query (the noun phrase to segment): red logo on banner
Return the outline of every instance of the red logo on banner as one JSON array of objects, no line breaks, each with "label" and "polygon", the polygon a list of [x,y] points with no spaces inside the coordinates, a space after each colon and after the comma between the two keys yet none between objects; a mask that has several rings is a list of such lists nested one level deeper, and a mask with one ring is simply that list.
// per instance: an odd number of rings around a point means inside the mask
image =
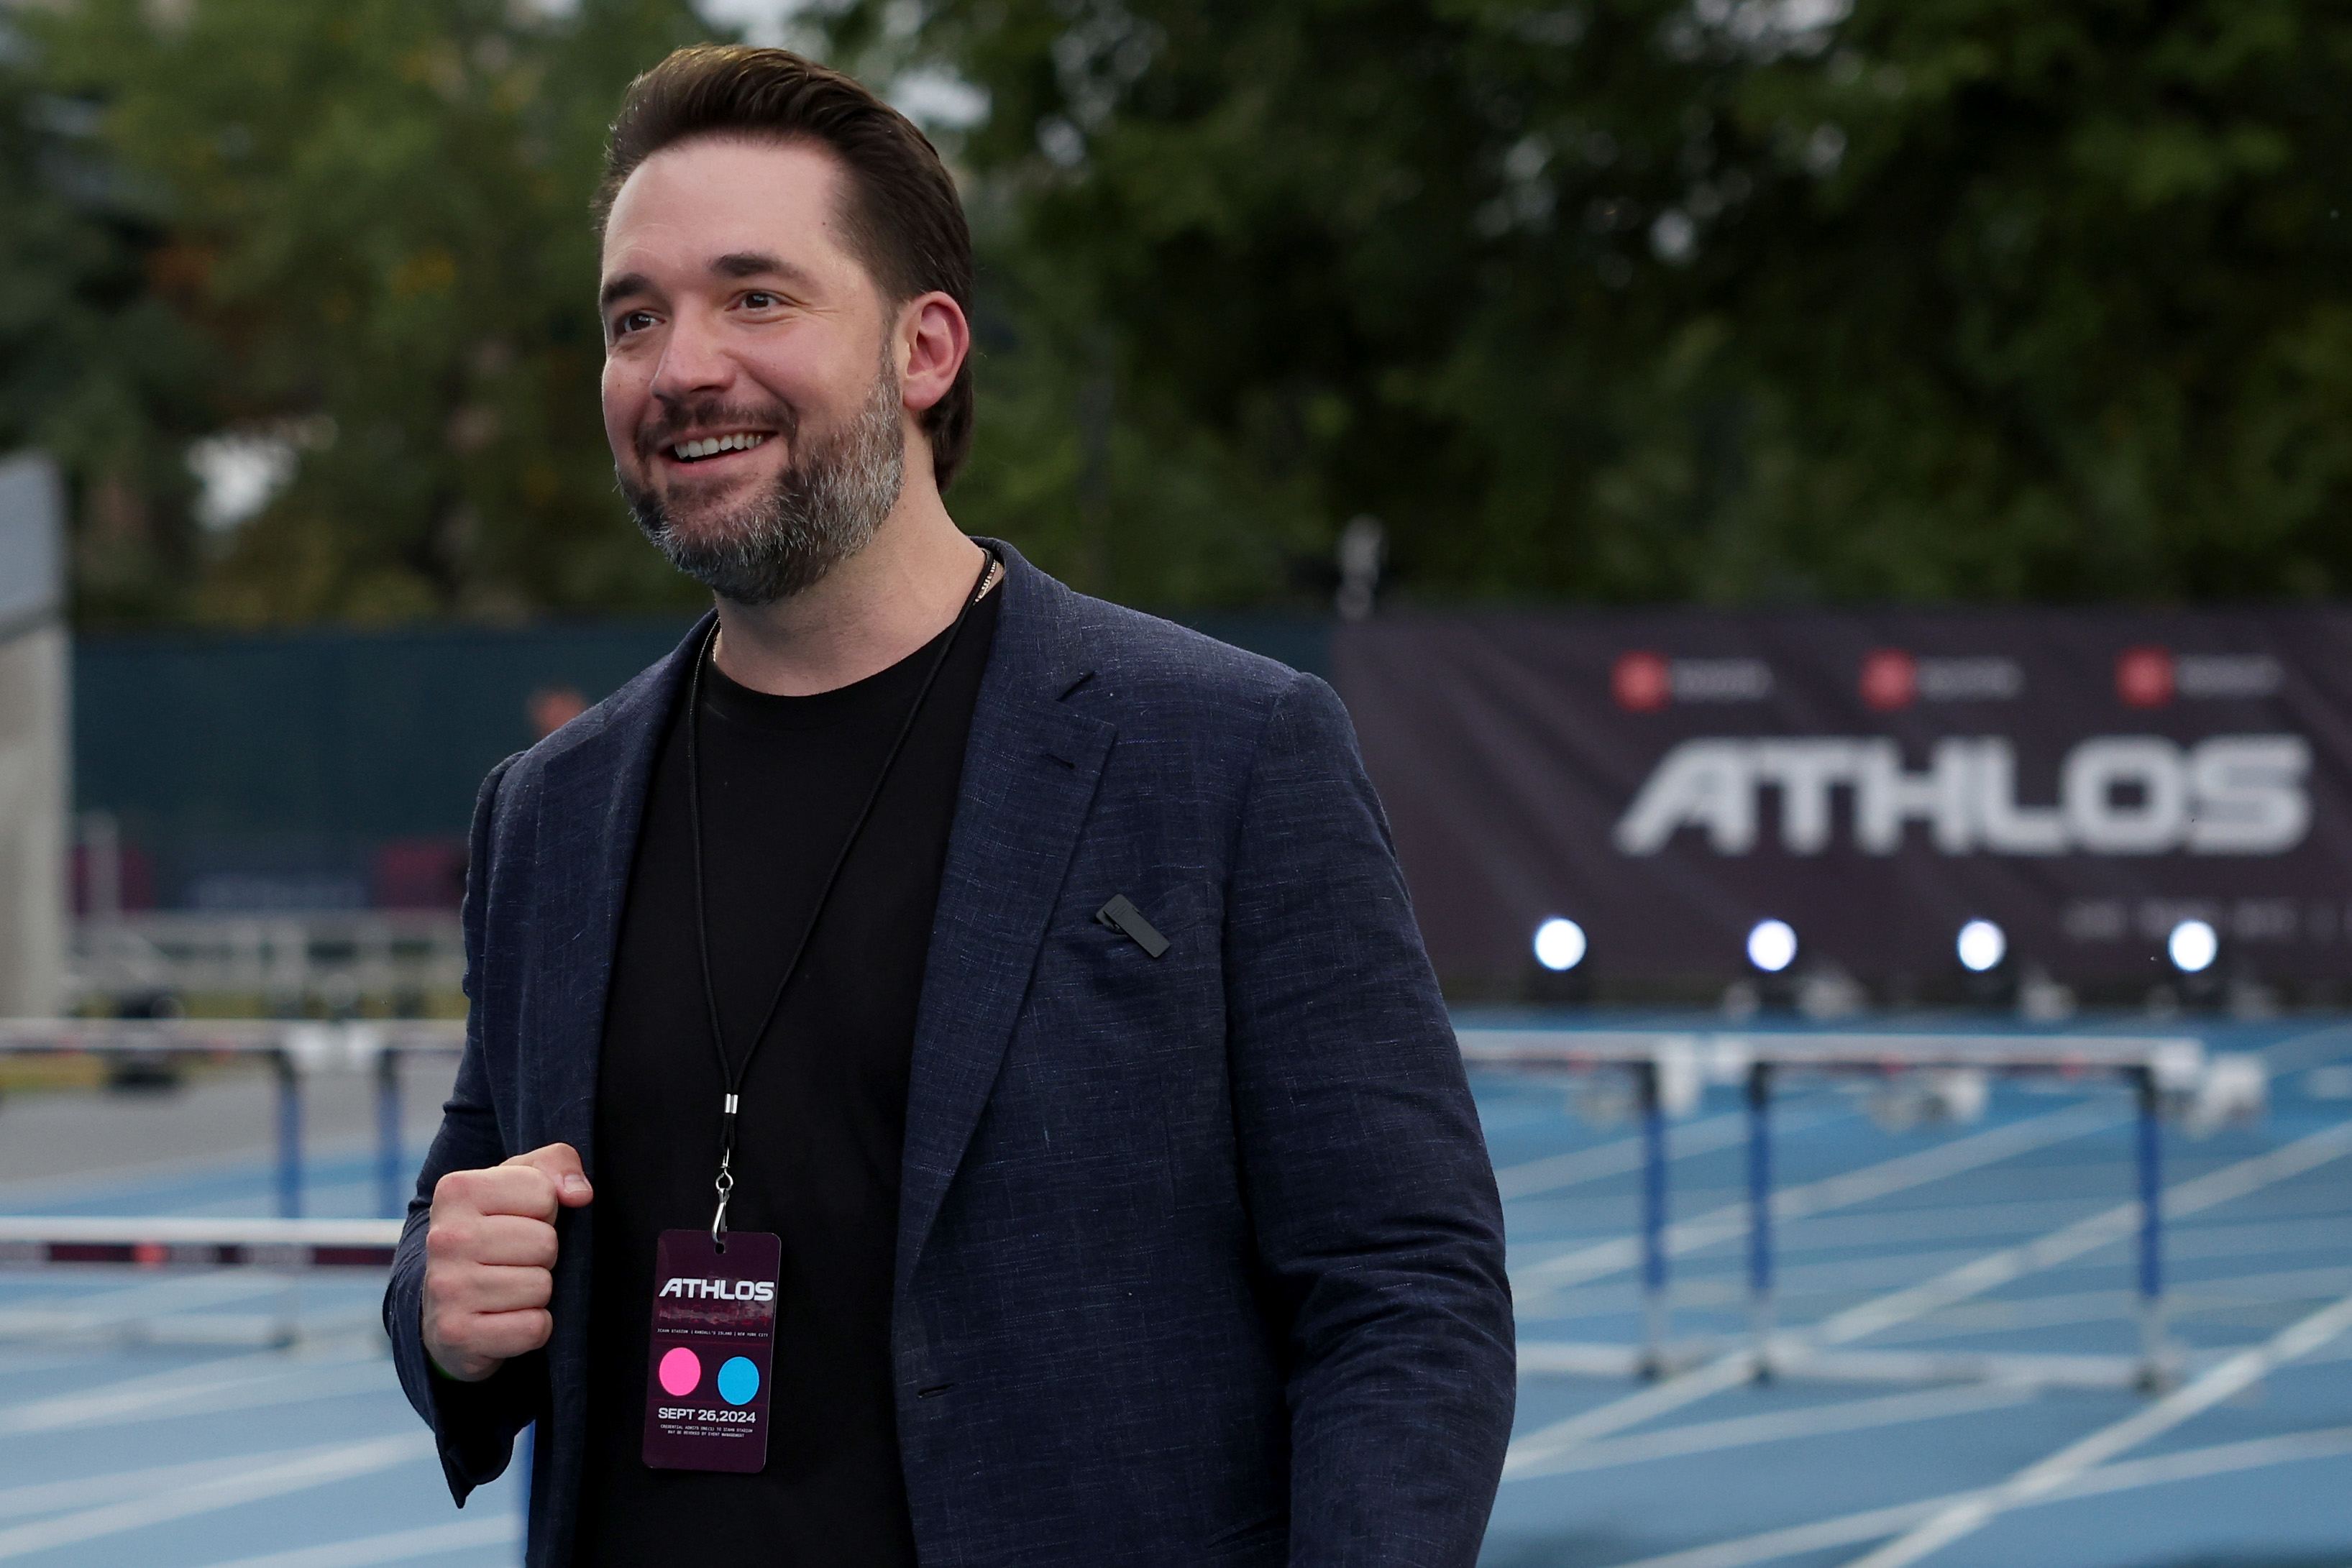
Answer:
[{"label": "red logo on banner", "polygon": [[1860,696],[1866,706],[1876,711],[1890,711],[1907,707],[1916,699],[1917,685],[1917,667],[1913,656],[1900,650],[1882,649],[1868,653],[1863,662],[1859,683]]},{"label": "red logo on banner", "polygon": [[2145,646],[2126,649],[2118,656],[2116,672],[2117,695],[2126,705],[2142,708],[2158,708],[2169,704],[2175,694],[2175,673],[2173,657],[2163,647]]},{"label": "red logo on banner", "polygon": [[1616,660],[1612,672],[1612,691],[1618,705],[1628,711],[1647,712],[1664,708],[1672,697],[1672,680],[1668,661],[1654,653],[1638,651],[1624,653]]}]

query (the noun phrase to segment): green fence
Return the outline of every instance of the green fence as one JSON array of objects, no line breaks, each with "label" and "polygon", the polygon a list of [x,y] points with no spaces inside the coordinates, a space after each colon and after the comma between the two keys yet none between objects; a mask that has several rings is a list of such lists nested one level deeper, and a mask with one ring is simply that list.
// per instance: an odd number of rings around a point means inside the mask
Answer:
[{"label": "green fence", "polygon": [[[266,635],[162,634],[81,636],[74,648],[75,797],[80,810],[111,813],[124,846],[127,904],[226,908],[453,904],[464,834],[478,783],[499,759],[532,743],[547,722],[604,696],[672,648],[687,627],[668,621],[542,624],[510,630],[447,627],[394,632],[311,631]],[[1328,631],[1313,619],[1198,617],[1200,629],[1305,669],[1323,669]]]}]

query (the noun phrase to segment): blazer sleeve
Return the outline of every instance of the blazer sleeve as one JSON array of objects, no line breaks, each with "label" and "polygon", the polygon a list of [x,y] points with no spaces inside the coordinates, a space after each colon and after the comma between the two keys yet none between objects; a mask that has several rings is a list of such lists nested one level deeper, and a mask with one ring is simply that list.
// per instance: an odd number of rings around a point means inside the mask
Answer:
[{"label": "blazer sleeve", "polygon": [[1229,1049],[1242,1172],[1261,1262],[1288,1322],[1292,1431],[1291,1562],[1297,1566],[1473,1564],[1492,1505],[1511,1425],[1517,1376],[1499,1200],[1454,1038],[1420,938],[1383,816],[1339,698],[1321,680],[1300,674],[1275,705],[1262,732],[1231,864],[1225,928]]},{"label": "blazer sleeve", "polygon": [[434,1430],[446,1477],[459,1507],[472,1489],[498,1478],[509,1461],[513,1438],[545,1403],[544,1354],[516,1358],[480,1384],[459,1383],[435,1369],[422,1342],[421,1314],[426,1233],[434,1191],[441,1176],[451,1171],[495,1166],[509,1155],[499,1129],[485,1051],[484,977],[488,905],[494,879],[494,821],[499,787],[515,757],[493,768],[479,790],[472,823],[462,923],[467,961],[464,988],[470,1003],[466,1044],[443,1122],[424,1162],[408,1209],[383,1304],[383,1321],[403,1392]]}]

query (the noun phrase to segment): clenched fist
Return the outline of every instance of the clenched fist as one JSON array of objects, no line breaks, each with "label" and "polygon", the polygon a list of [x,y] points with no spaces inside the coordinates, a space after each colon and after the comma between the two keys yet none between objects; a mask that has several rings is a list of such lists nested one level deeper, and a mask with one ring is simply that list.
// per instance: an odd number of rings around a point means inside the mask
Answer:
[{"label": "clenched fist", "polygon": [[551,1272],[559,1253],[554,1221],[560,1207],[583,1207],[593,1196],[575,1149],[559,1142],[516,1156],[494,1168],[450,1172],[436,1183],[429,1220],[422,1312],[422,1340],[432,1360],[446,1375],[476,1383],[490,1376],[504,1361],[546,1345],[551,1334]]}]

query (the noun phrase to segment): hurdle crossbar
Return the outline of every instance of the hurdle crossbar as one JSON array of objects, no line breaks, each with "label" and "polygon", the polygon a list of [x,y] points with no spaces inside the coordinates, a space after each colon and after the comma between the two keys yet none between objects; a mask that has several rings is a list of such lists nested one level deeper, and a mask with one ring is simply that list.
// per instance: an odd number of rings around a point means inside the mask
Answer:
[{"label": "hurdle crossbar", "polygon": [[125,1264],[143,1268],[243,1266],[289,1270],[338,1268],[386,1269],[391,1265],[403,1226],[398,1220],[247,1218],[193,1217],[0,1216],[0,1267],[25,1268],[75,1264]]},{"label": "hurdle crossbar", "polygon": [[422,1019],[352,1020],[0,1019],[0,1054],[24,1056],[96,1056],[216,1060],[247,1057],[268,1061],[276,1071],[276,1198],[279,1218],[299,1219],[302,1214],[304,1181],[304,1088],[307,1078],[326,1071],[371,1071],[374,1080],[378,1214],[390,1218],[404,1211],[407,1176],[401,1143],[401,1062],[408,1055],[452,1055],[463,1050],[466,1025],[460,1020]]}]

